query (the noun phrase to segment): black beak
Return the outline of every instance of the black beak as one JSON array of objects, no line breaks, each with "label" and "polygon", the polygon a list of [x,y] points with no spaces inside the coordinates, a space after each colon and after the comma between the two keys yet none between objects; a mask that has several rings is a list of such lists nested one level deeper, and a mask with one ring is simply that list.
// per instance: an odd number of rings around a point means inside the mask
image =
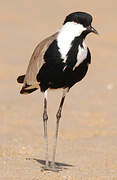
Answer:
[{"label": "black beak", "polygon": [[96,29],[95,30],[92,26],[88,26],[87,29],[89,32],[92,32],[96,34],[99,34]]}]

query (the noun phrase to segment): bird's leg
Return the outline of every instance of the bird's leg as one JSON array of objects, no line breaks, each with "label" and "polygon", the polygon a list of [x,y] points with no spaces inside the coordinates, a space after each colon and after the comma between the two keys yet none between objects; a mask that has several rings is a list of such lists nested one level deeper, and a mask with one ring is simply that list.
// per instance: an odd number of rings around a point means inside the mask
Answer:
[{"label": "bird's leg", "polygon": [[56,153],[57,139],[58,135],[59,123],[61,116],[62,109],[65,98],[66,95],[69,89],[67,87],[65,90],[64,88],[63,94],[59,107],[58,111],[56,115],[57,120],[56,123],[56,132],[54,141],[53,152],[53,156],[51,165],[53,169],[56,168],[55,165],[55,157]]},{"label": "bird's leg", "polygon": [[48,118],[47,111],[47,89],[44,93],[44,109],[43,118],[44,128],[44,132],[45,146],[46,149],[45,154],[46,164],[45,162],[45,167],[46,169],[49,165],[48,158],[48,143],[47,130],[47,122]]}]

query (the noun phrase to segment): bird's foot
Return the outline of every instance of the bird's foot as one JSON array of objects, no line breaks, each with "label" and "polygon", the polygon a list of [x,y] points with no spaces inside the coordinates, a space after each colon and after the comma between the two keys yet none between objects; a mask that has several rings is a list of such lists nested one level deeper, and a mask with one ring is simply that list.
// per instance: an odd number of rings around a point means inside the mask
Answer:
[{"label": "bird's foot", "polygon": [[58,172],[62,170],[63,169],[57,166],[56,165],[55,163],[51,163],[51,164],[43,166],[42,169],[42,171],[49,171]]}]

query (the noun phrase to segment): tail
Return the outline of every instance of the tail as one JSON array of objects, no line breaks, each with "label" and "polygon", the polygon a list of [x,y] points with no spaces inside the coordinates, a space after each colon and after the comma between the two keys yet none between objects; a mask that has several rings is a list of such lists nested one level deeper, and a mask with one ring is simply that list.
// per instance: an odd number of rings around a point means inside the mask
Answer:
[{"label": "tail", "polygon": [[20,92],[20,94],[28,94],[32,93],[32,92],[37,90],[39,88],[32,87],[32,85],[26,85],[23,87],[22,88]]},{"label": "tail", "polygon": [[[20,94],[29,94],[38,89],[39,88],[34,87],[31,85],[29,85],[25,84],[22,88],[20,92]],[[17,78],[17,82],[23,84],[21,83],[25,83],[24,82],[25,75],[22,75]]]},{"label": "tail", "polygon": [[22,75],[18,77],[17,80],[18,83],[23,83],[24,81],[25,75]]}]

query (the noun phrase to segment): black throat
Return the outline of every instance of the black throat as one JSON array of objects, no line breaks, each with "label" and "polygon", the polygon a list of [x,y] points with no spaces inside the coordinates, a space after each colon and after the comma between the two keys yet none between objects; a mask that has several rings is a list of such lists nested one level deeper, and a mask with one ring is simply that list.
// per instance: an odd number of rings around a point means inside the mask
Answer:
[{"label": "black throat", "polygon": [[67,58],[66,63],[68,66],[69,67],[73,68],[77,61],[77,56],[79,48],[80,45],[83,49],[83,42],[84,38],[83,38],[82,34],[79,36],[74,38],[74,39],[71,44],[71,48],[69,50],[67,54]]}]

